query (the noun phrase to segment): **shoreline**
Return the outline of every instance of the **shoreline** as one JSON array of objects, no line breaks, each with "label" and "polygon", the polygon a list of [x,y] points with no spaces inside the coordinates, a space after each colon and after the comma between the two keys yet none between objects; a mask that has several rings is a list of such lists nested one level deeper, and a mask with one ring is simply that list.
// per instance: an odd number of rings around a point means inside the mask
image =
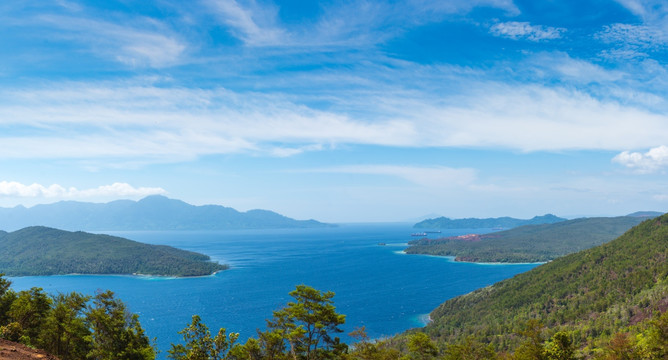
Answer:
[{"label": "shoreline", "polygon": [[466,261],[462,261],[456,260],[456,256],[442,255],[420,254],[410,254],[405,252],[405,250],[400,250],[402,251],[394,252],[406,255],[412,255],[425,256],[439,258],[443,258],[450,262],[457,263],[461,263],[481,265],[489,266],[510,265],[539,265],[544,264],[550,261],[542,262],[482,262]]},{"label": "shoreline", "polygon": [[213,277],[222,272],[231,269],[229,266],[227,269],[218,270],[210,274],[204,275],[181,276],[171,275],[157,275],[134,273],[125,274],[109,273],[79,273],[57,274],[29,275],[10,275],[4,274],[3,277],[10,278],[35,277],[42,277],[65,276],[107,276],[128,277],[132,277],[142,279],[150,280],[150,278],[155,278],[163,280],[170,280],[187,279],[198,278]]}]

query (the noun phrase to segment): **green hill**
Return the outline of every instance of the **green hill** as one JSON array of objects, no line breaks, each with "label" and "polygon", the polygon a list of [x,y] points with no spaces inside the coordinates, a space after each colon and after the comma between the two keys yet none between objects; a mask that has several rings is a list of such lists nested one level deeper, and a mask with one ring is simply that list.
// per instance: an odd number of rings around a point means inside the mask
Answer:
[{"label": "green hill", "polygon": [[435,229],[462,229],[499,228],[508,229],[526,225],[545,224],[560,222],[567,220],[551,214],[547,214],[542,216],[536,216],[531,219],[518,219],[509,217],[489,218],[475,218],[453,219],[442,217],[424,220],[414,225],[414,228]]},{"label": "green hill", "polygon": [[[522,339],[518,334],[523,330],[530,319],[537,319],[547,327],[543,332],[545,339],[558,331],[565,331],[583,355],[590,356],[600,352],[599,347],[606,345],[614,334],[623,339],[626,332],[637,333],[647,328],[648,320],[668,310],[668,214],[649,220],[633,228],[617,239],[601,246],[562,257],[512,278],[445,302],[431,313],[432,322],[423,330],[441,344],[461,343],[467,338],[491,344],[498,350],[514,351]],[[640,336],[630,336],[629,343],[640,341]],[[663,329],[664,333],[656,335],[666,337],[668,329]]]},{"label": "green hill", "polygon": [[411,241],[405,252],[411,254],[423,254],[447,256],[455,256],[457,261],[486,262],[542,262],[549,261],[561,256],[596,246],[615,239],[629,229],[647,218],[635,217],[615,217],[611,218],[584,218],[548,224],[522,226],[514,229],[498,232],[474,236],[440,238],[442,239],[423,239]]},{"label": "green hill", "polygon": [[65,274],[134,274],[180,276],[193,276],[208,275],[220,270],[225,270],[227,266],[211,262],[208,256],[167,246],[145,244],[118,237],[80,232],[71,232],[45,227],[29,227],[10,233],[0,231],[0,272],[10,276],[46,275]]}]

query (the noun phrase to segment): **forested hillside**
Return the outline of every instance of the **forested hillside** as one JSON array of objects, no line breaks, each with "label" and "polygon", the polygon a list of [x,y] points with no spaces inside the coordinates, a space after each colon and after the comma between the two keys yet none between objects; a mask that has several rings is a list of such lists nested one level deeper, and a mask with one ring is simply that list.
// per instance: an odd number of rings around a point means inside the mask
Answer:
[{"label": "forested hillside", "polygon": [[208,256],[167,246],[145,244],[118,237],[80,232],[71,232],[44,227],[30,227],[10,233],[4,232],[0,233],[0,273],[12,276],[70,274],[136,274],[182,276],[193,276],[208,275],[228,267],[211,261]]},{"label": "forested hillside", "polygon": [[[668,308],[668,214],[644,222],[613,241],[597,247],[560,258],[507,280],[445,302],[431,313],[433,321],[423,330],[442,345],[475,341],[481,344],[491,344],[496,351],[526,350],[526,338],[546,339],[560,332],[564,340],[570,340],[583,356],[606,356],[615,346],[624,348],[627,353],[648,351],[642,339],[653,335],[663,348],[655,351],[668,357],[668,322],[665,315],[658,324],[658,316]],[[625,359],[656,358],[639,356]],[[647,334],[649,328],[658,333]]]},{"label": "forested hillside", "polygon": [[486,262],[546,262],[561,256],[596,246],[615,239],[632,227],[647,218],[625,216],[608,218],[584,218],[565,221],[550,224],[528,225],[509,230],[473,236],[464,236],[435,239],[423,239],[411,241],[405,252],[411,254],[422,254],[448,256],[455,256],[457,261]]}]

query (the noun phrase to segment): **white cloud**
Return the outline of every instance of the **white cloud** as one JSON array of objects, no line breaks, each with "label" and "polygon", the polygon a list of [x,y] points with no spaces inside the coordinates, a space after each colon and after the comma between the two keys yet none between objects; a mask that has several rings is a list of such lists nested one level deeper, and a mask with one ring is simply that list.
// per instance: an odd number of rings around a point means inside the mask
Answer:
[{"label": "white cloud", "polygon": [[[376,92],[341,93],[332,98],[329,94],[321,95],[338,106],[323,111],[295,103],[288,96],[251,93],[237,93],[223,89],[163,88],[139,81],[135,83],[61,83],[37,89],[5,89],[0,91],[0,158],[49,158],[94,159],[102,163],[122,160],[145,162],[183,161],[210,154],[249,153],[288,156],[339,144],[358,144],[413,147],[497,147],[527,151],[582,149],[620,150],[661,145],[668,135],[668,117],[619,102],[597,99],[586,93],[571,89],[548,88],[536,85],[508,85],[500,83],[469,81],[468,88],[455,95],[443,95],[432,91],[395,92],[385,87]],[[354,116],[347,112],[358,108]]]},{"label": "white cloud", "polygon": [[123,63],[135,67],[145,67],[162,68],[178,64],[183,60],[184,54],[188,47],[187,43],[174,34],[167,26],[154,19],[141,19],[134,22],[128,21],[122,25],[106,20],[76,16],[46,14],[36,17],[37,21],[54,29],[49,36],[66,41],[83,44],[98,56]]},{"label": "white cloud", "polygon": [[624,151],[613,158],[613,161],[632,169],[640,173],[653,173],[663,169],[668,168],[668,146],[663,145],[651,149],[645,153]]},{"label": "white cloud", "polygon": [[653,48],[666,43],[667,37],[665,32],[656,27],[644,25],[637,25],[617,23],[605,27],[602,31],[596,34],[596,38],[608,43],[618,43],[628,47],[636,47],[642,49],[646,49]]},{"label": "white cloud", "polygon": [[80,190],[74,187],[66,188],[58,184],[54,184],[47,186],[35,183],[28,185],[12,181],[0,181],[0,196],[30,198],[83,198],[106,197],[141,197],[149,195],[162,194],[167,192],[161,188],[156,188],[142,187],[136,188],[126,183],[114,183],[110,185],[103,185],[96,188]]},{"label": "white cloud", "polygon": [[254,46],[281,45],[289,42],[289,34],[277,25],[277,13],[276,9],[269,7],[261,7],[252,0],[246,7],[236,0],[203,0],[204,4],[213,10],[221,22],[227,25],[232,29],[234,34],[248,45]]},{"label": "white cloud", "polygon": [[532,25],[527,22],[517,22],[513,21],[509,22],[498,23],[490,27],[490,33],[495,36],[500,37],[504,37],[516,40],[522,39],[536,42],[546,40],[551,40],[561,38],[563,33],[566,32],[566,28],[560,28],[537,25]]}]

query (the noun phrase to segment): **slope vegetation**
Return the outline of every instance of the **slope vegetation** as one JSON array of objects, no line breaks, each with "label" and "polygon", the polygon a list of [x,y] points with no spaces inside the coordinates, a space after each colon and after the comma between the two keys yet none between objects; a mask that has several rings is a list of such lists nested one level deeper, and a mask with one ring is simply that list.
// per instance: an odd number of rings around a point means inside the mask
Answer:
[{"label": "slope vegetation", "polygon": [[548,336],[558,331],[565,331],[572,336],[574,343],[585,355],[590,356],[601,342],[606,342],[613,334],[625,331],[668,309],[668,214],[655,219],[648,220],[633,228],[617,239],[606,244],[560,258],[509,279],[446,302],[433,311],[431,315],[433,322],[423,330],[441,343],[454,343],[463,341],[466,337],[492,344],[498,350],[514,350],[518,344],[518,335],[530,319],[537,319],[547,326]]},{"label": "slope vegetation", "polygon": [[561,256],[596,246],[615,239],[632,227],[638,224],[646,218],[624,216],[609,218],[584,218],[548,224],[524,226],[509,230],[487,234],[472,236],[464,236],[435,239],[423,239],[411,241],[405,252],[411,254],[423,254],[447,256],[455,256],[457,261],[486,262],[542,262],[549,261]]},{"label": "slope vegetation", "polygon": [[118,237],[80,232],[71,232],[45,227],[30,227],[10,233],[0,232],[0,273],[12,276],[71,274],[134,274],[184,276],[193,276],[208,275],[228,267],[210,261],[208,256],[167,246],[149,245]]}]

